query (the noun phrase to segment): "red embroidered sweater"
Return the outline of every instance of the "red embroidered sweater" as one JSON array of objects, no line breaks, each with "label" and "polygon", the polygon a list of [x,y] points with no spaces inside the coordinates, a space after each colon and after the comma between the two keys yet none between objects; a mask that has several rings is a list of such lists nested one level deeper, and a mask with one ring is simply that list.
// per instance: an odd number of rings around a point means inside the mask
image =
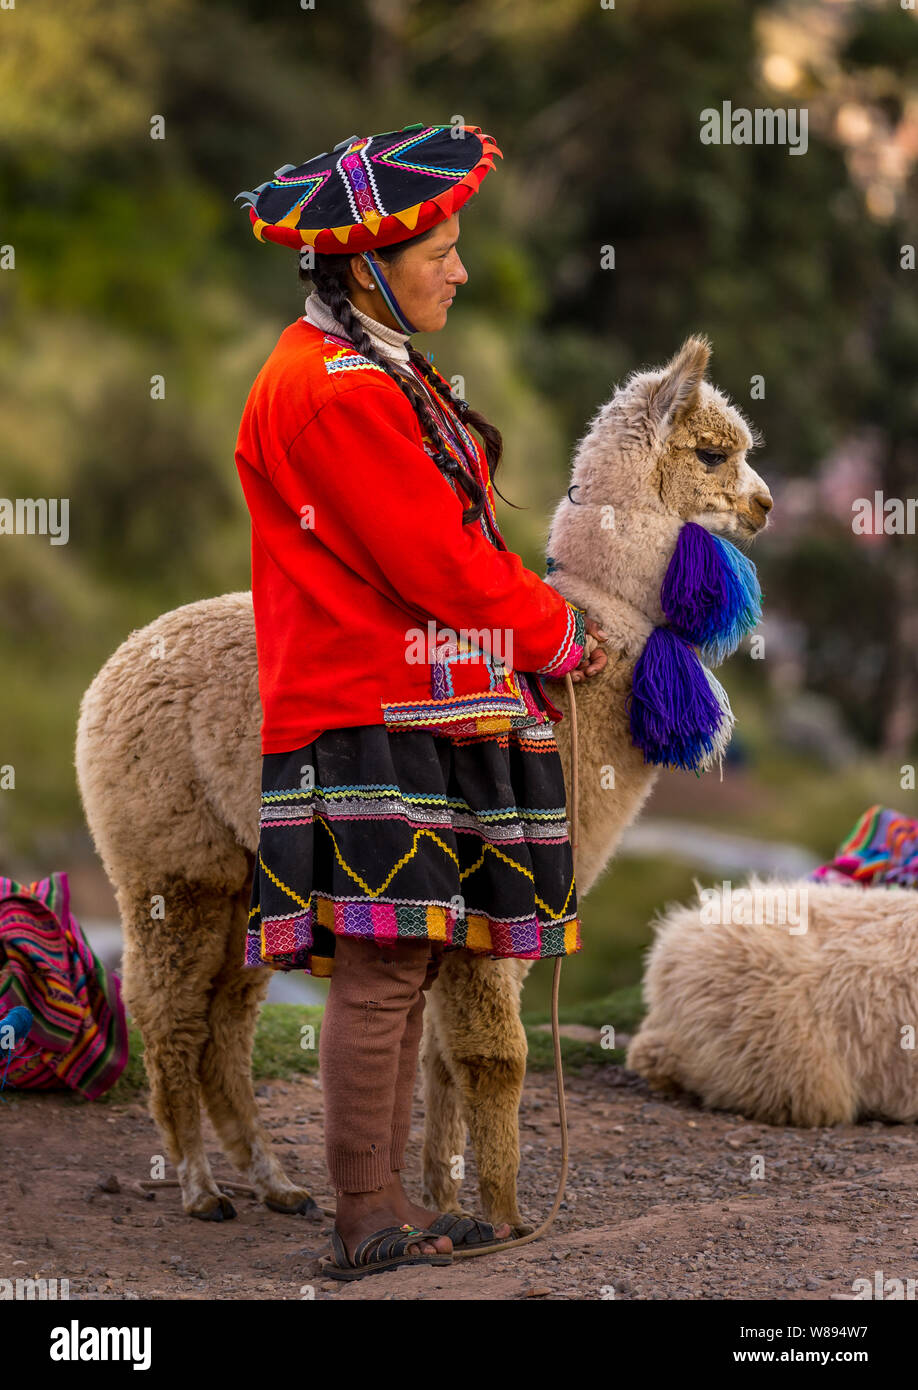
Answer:
[{"label": "red embroidered sweater", "polygon": [[485,454],[452,410],[435,401],[451,428],[473,452],[487,504],[478,523],[461,524],[470,500],[435,464],[413,408],[393,380],[345,341],[299,319],[285,329],[252,386],[238,432],[236,462],[252,522],[252,587],[262,711],[262,752],[293,751],[329,728],[373,723],[460,735],[561,720],[562,714],[548,699],[537,675],[559,677],[579,664],[584,646],[584,613],[524,565],[499,536]]}]

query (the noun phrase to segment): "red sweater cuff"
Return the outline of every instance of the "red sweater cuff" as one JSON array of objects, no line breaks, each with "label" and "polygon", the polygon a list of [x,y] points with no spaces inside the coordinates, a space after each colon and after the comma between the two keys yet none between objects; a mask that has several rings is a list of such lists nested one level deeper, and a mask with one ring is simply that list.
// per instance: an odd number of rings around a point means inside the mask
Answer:
[{"label": "red sweater cuff", "polygon": [[585,610],[568,603],[568,620],[564,638],[557,652],[549,663],[537,669],[537,674],[544,675],[556,679],[575,669],[581,662],[585,646]]}]

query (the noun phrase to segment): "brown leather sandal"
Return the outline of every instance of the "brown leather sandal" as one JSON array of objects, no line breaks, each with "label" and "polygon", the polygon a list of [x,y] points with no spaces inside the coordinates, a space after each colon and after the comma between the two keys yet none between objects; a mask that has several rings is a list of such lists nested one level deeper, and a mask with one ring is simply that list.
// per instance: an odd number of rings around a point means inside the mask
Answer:
[{"label": "brown leather sandal", "polygon": [[452,1253],[408,1253],[407,1247],[412,1244],[419,1244],[426,1238],[434,1239],[434,1233],[405,1223],[398,1226],[392,1225],[375,1232],[361,1241],[355,1249],[353,1262],[349,1258],[345,1244],[336,1230],[332,1228],[331,1241],[334,1258],[323,1257],[319,1263],[323,1274],[338,1280],[352,1280],[402,1265],[427,1265],[444,1266],[452,1263]]},{"label": "brown leather sandal", "polygon": [[435,1235],[444,1235],[450,1238],[454,1249],[486,1244],[495,1244],[508,1243],[513,1240],[512,1229],[509,1237],[496,1238],[495,1226],[464,1213],[441,1213],[430,1225],[430,1231]]}]

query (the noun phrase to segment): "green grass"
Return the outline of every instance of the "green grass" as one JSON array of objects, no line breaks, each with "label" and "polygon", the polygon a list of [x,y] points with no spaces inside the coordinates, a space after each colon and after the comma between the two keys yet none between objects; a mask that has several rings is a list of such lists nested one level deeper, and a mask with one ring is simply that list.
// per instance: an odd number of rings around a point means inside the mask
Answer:
[{"label": "green grass", "polygon": [[143,1060],[143,1047],[141,1037],[136,1025],[128,1021],[128,1059],[125,1067],[115,1084],[100,1099],[103,1103],[108,1102],[120,1103],[132,1100],[148,1086]]},{"label": "green grass", "polygon": [[[586,1003],[565,1005],[559,1001],[559,1024],[576,1023],[597,1028],[612,1024],[616,1032],[634,1033],[645,1011],[640,983],[613,991],[604,997]],[[625,1057],[625,1049],[621,1047],[607,1048],[597,1044],[561,1037],[562,1062],[566,1072],[578,1073],[585,1063],[622,1065]],[[550,1022],[550,1006],[543,1010],[522,1013],[529,1047],[528,1069],[532,1071],[551,1071],[555,1062],[551,1032],[533,1031],[536,1025]]]},{"label": "green grass", "polygon": [[[562,1007],[570,1005],[577,1013],[568,1021],[583,1021],[583,1011],[610,994],[639,984],[643,970],[643,954],[652,941],[651,922],[656,912],[668,903],[694,899],[692,880],[697,874],[696,866],[659,857],[635,858],[624,857],[616,859],[580,906],[582,918],[582,947],[579,953],[564,958],[561,971],[560,1000]],[[554,962],[550,959],[536,962],[526,979],[523,998],[523,1016],[540,1011],[546,1019],[550,1004]]]},{"label": "green grass", "polygon": [[[258,1024],[253,1052],[253,1076],[255,1081],[284,1080],[318,1073],[318,1041],[323,1009],[322,1005],[268,1004],[263,1007]],[[643,1012],[640,985],[616,991],[586,1006],[571,1005],[559,1007],[559,1022],[580,1023],[596,1027],[611,1023],[617,1030],[633,1032]],[[129,1060],[116,1084],[101,1098],[102,1103],[125,1103],[137,1098],[147,1087],[140,1033],[133,1022],[129,1022]],[[585,1062],[622,1064],[625,1051],[561,1038],[562,1057],[566,1069],[577,1072]],[[550,1012],[537,1012],[523,1014],[529,1047],[529,1068],[534,1071],[551,1070],[553,1066],[552,1034],[534,1031],[534,1025],[550,1021]],[[314,1038],[301,1032],[305,1025],[315,1029]],[[300,1043],[303,1038],[312,1045],[305,1048]]]},{"label": "green grass", "polygon": [[[289,1079],[298,1075],[313,1075],[318,1073],[318,1039],[324,1008],[320,1005],[270,1004],[264,1006],[258,1024],[253,1052],[253,1073],[256,1080]],[[303,1027],[312,1027],[313,1036],[301,1033]],[[303,1043],[311,1044],[304,1048]]]},{"label": "green grass", "polygon": [[[559,1002],[559,1023],[578,1023],[598,1028],[611,1024],[618,1031],[633,1033],[645,1015],[642,987],[639,983],[612,992],[606,996],[584,1004],[566,1006]],[[531,1024],[551,1021],[547,1010],[544,1017],[524,1015],[524,1023]]]}]

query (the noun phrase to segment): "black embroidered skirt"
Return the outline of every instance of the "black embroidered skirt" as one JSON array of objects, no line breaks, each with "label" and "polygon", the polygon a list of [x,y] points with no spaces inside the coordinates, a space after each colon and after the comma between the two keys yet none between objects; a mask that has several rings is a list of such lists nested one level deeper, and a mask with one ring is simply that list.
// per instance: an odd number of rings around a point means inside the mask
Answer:
[{"label": "black embroidered skirt", "polygon": [[401,938],[426,938],[498,957],[532,959],[571,954],[582,948],[571,849],[567,825],[563,770],[551,723],[458,740],[422,729],[392,731],[382,724],[329,729],[298,750],[263,755],[259,850],[254,874],[245,964],[331,976],[336,935],[360,936],[383,944]]}]

